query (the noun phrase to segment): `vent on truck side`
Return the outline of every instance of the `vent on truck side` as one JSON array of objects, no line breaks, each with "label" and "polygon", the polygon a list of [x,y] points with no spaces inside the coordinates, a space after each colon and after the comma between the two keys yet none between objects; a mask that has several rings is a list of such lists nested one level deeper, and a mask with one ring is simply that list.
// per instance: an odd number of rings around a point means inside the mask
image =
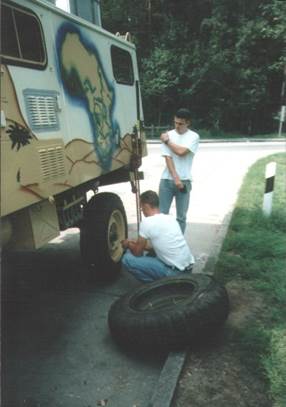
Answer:
[{"label": "vent on truck side", "polygon": [[64,151],[62,146],[57,145],[55,146],[50,146],[46,148],[41,148],[38,150],[40,158],[41,167],[42,175],[42,182],[48,182],[62,177],[66,174],[65,170],[64,157]]},{"label": "vent on truck side", "polygon": [[29,124],[32,130],[40,131],[59,130],[58,107],[57,96],[57,92],[51,91],[45,91],[26,89],[24,93],[26,108]]}]

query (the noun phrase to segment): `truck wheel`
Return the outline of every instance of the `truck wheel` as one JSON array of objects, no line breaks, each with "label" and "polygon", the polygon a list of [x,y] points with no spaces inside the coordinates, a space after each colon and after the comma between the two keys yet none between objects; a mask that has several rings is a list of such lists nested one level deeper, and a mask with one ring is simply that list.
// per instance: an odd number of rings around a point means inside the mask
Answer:
[{"label": "truck wheel", "polygon": [[83,222],[80,231],[80,248],[82,257],[86,265],[88,265],[96,277],[106,280],[116,277],[120,271],[121,265],[121,258],[123,254],[123,250],[120,242],[127,237],[127,220],[123,204],[121,200],[116,194],[105,192],[93,196],[88,202],[84,210]]},{"label": "truck wheel", "polygon": [[182,274],[178,276],[164,278],[141,286],[134,291],[125,295],[113,303],[110,309],[108,319],[109,327],[112,335],[118,344],[129,349],[134,348],[139,350],[156,349],[178,350],[192,345],[205,338],[210,339],[212,335],[223,323],[226,319],[229,311],[229,302],[226,289],[210,276],[203,274],[196,274],[187,276]]}]

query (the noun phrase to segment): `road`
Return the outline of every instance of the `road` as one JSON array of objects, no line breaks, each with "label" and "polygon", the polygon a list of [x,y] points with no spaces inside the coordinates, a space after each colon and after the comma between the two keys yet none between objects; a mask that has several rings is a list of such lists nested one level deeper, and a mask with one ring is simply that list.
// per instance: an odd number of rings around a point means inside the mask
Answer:
[{"label": "road", "polygon": [[[136,355],[123,352],[116,347],[110,337],[106,321],[109,307],[115,299],[139,284],[123,272],[117,281],[108,286],[93,286],[81,263],[78,246],[79,236],[77,229],[70,229],[37,252],[16,253],[4,259],[2,266],[2,349],[2,385],[3,407],[94,407],[101,404],[110,407],[146,407],[155,390],[160,373],[167,355]],[[249,166],[259,158],[285,149],[284,143],[265,143],[255,144],[202,144],[194,162],[194,181],[186,235],[197,260],[195,272],[201,271],[206,263],[216,252],[226,227],[241,181]],[[148,189],[157,190],[159,178],[163,168],[163,160],[160,156],[160,146],[152,143],[149,147],[149,155],[142,161],[145,178],[141,185],[141,191]],[[128,217],[130,235],[136,235],[136,221],[135,198],[130,192],[130,185],[121,184],[112,189],[122,197]]]},{"label": "road", "polygon": [[[248,168],[258,159],[279,152],[286,152],[286,142],[243,142],[213,143],[201,143],[193,164],[193,179],[190,206],[188,213],[186,235],[197,261],[195,271],[201,271],[210,255],[209,250],[212,245],[214,257],[220,246],[220,240],[223,236],[243,178],[247,172]],[[141,183],[141,191],[149,189],[158,190],[158,182],[164,167],[164,161],[160,154],[160,143],[148,144],[148,156],[144,158],[142,168],[145,178]],[[130,198],[130,185],[116,185],[114,191],[120,195],[127,211],[130,228],[130,234],[136,237],[136,211],[135,198]],[[174,204],[171,208],[171,212],[175,217],[175,209]]]},{"label": "road", "polygon": [[[193,165],[193,188],[188,220],[190,222],[214,222],[221,221],[226,211],[226,205],[230,205],[228,208],[232,207],[240,185],[242,178],[246,173],[248,168],[257,160],[265,156],[279,152],[286,152],[286,146],[284,142],[243,142],[239,143],[229,142],[227,143],[201,143]],[[143,164],[141,168],[145,175],[145,179],[141,183],[141,191],[148,189],[158,190],[158,185],[159,179],[164,167],[164,160],[160,156],[160,144],[156,143],[148,144],[148,156],[143,159]],[[136,205],[134,205],[135,200],[130,199],[130,186],[127,184],[120,184],[112,189],[121,196],[128,214],[129,223],[136,222]],[[229,202],[221,198],[227,193],[229,196]],[[211,197],[212,206],[209,201]],[[107,186],[104,190],[108,190]]]}]

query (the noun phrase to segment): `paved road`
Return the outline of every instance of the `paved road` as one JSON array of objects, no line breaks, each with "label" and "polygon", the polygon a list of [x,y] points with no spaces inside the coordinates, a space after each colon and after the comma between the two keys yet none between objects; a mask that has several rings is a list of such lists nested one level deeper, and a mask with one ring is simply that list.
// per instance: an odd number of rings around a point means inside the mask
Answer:
[{"label": "paved road", "polygon": [[[4,397],[3,407],[94,407],[101,404],[110,407],[147,407],[152,396],[156,392],[159,376],[168,355],[137,355],[124,353],[115,346],[110,337],[106,321],[108,310],[112,302],[120,295],[139,284],[123,272],[118,281],[108,286],[92,285],[81,263],[78,246],[79,237],[77,229],[71,229],[37,252],[17,253],[4,261],[2,270],[3,302],[2,310],[3,348],[2,393]],[[257,158],[286,149],[283,144],[226,144],[201,145],[195,161],[192,198],[188,221],[187,238],[197,259],[196,271],[201,271],[205,263],[218,248],[242,178],[248,168]],[[145,178],[140,190],[156,189],[163,166],[159,153],[159,145],[149,145],[149,157],[144,158],[143,167]],[[112,189],[122,197],[128,215],[130,234],[136,235],[136,222],[135,199],[130,193],[130,186],[122,184]],[[158,394],[156,399],[162,400],[162,395]],[[164,393],[167,389],[163,386],[160,390]]]},{"label": "paved road", "polygon": [[[215,256],[220,244],[220,240],[224,233],[243,178],[250,166],[258,159],[279,152],[286,152],[286,142],[229,142],[227,143],[201,143],[193,164],[193,187],[188,215],[188,226],[186,232],[186,236],[197,259],[195,271],[201,271],[210,254],[210,248],[214,250]],[[143,159],[142,169],[146,177],[141,183],[141,191],[149,189],[158,190],[158,181],[164,167],[164,161],[160,156],[160,143],[148,144],[148,156]],[[130,233],[136,236],[136,213],[135,198],[130,197],[130,185],[117,185],[114,190],[122,197],[127,213],[130,226]],[[174,204],[170,211],[175,215]]]}]

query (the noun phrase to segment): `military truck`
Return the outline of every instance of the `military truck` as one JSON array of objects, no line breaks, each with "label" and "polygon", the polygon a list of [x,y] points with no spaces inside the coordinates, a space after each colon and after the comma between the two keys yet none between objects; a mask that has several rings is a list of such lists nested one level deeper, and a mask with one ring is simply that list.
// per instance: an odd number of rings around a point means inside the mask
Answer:
[{"label": "military truck", "polygon": [[[123,36],[111,34],[100,26],[62,10],[47,1],[37,0],[2,0],[1,5],[1,151],[1,217],[2,247],[10,250],[39,248],[70,227],[80,227],[80,249],[85,263],[99,275],[109,277],[119,272],[122,253],[120,241],[127,236],[127,223],[126,214],[120,197],[112,192],[112,184],[132,181],[135,190],[142,158],[146,153],[146,144],[142,129],[143,117],[135,46],[130,41],[130,35]],[[100,187],[110,185],[110,192],[100,192]],[[89,200],[86,193],[94,190],[94,194]]]}]

